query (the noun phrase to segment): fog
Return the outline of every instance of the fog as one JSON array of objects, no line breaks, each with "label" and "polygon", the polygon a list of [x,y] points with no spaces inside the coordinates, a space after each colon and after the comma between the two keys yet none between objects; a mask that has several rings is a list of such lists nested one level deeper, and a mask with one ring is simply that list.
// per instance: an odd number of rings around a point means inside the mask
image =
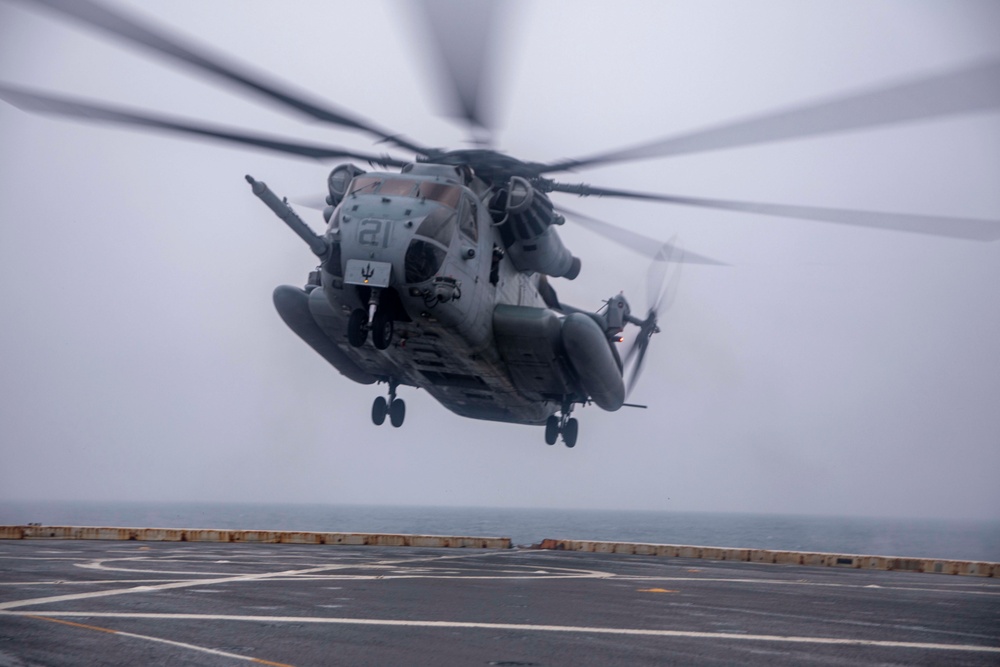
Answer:
[{"label": "fog", "polygon": [[[402,429],[370,424],[369,405],[384,388],[358,385],[341,376],[283,325],[270,302],[276,284],[303,284],[315,258],[251,193],[242,176],[250,173],[290,199],[323,193],[330,164],[299,160],[214,143],[32,115],[0,102],[0,500],[235,501],[674,510],[952,518],[1000,518],[1000,244],[633,201],[553,195],[559,204],[684,247],[730,266],[686,266],[632,399],[650,409],[579,409],[580,439],[575,449],[544,445],[542,428],[467,420],[452,414],[419,389],[401,388],[408,416]],[[523,159],[545,161],[581,156],[957,67],[1000,54],[1000,6],[993,2],[572,2],[503,3],[495,91],[498,148]],[[560,177],[565,181],[691,196],[1000,220],[1000,115],[993,111],[692,155],[607,166]],[[116,3],[427,145],[463,148],[468,133],[445,117],[413,8],[401,2],[121,2]],[[368,137],[309,123],[41,9],[0,1],[0,81],[275,134],[378,152]],[[568,222],[559,232],[584,265],[577,281],[553,280],[561,301],[592,309],[621,290],[644,312],[647,259]],[[320,212],[297,209],[318,230]]]}]

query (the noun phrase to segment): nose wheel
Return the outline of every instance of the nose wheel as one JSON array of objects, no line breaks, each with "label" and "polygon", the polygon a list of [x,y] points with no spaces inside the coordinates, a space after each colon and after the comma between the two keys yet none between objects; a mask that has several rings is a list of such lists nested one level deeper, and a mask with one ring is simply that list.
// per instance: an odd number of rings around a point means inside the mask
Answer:
[{"label": "nose wheel", "polygon": [[373,343],[376,349],[383,350],[388,348],[392,338],[393,330],[393,320],[386,316],[380,309],[375,315],[372,321],[371,328]]},{"label": "nose wheel", "polygon": [[350,345],[354,347],[362,347],[371,331],[372,341],[376,349],[383,350],[388,348],[392,339],[394,326],[392,316],[379,307],[380,291],[373,287],[367,310],[360,308],[355,309],[351,314],[348,321],[347,334]]},{"label": "nose wheel", "polygon": [[380,396],[375,399],[372,406],[371,416],[374,424],[378,426],[384,424],[387,415],[392,426],[397,428],[401,426],[405,418],[405,402],[401,399],[396,397],[396,389],[398,385],[395,381],[389,380],[390,388],[388,398]]},{"label": "nose wheel", "polygon": [[349,344],[353,347],[359,347],[363,346],[367,338],[369,329],[367,313],[361,309],[355,309],[351,314],[348,323],[347,332]]},{"label": "nose wheel", "polygon": [[552,415],[547,419],[545,427],[545,443],[553,446],[561,434],[564,445],[569,448],[573,448],[576,444],[578,435],[579,427],[577,419],[569,417],[569,410],[564,410],[561,415]]}]

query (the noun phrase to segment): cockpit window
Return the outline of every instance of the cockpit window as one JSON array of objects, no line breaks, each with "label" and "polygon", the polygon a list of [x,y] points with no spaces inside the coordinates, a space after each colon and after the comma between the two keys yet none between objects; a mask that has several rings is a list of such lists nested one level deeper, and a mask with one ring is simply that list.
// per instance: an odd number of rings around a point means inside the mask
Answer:
[{"label": "cockpit window", "polygon": [[387,178],[376,176],[361,176],[354,179],[351,185],[350,194],[372,194],[391,195],[413,197],[416,185],[416,181],[401,179]]},{"label": "cockpit window", "polygon": [[419,183],[418,197],[433,200],[441,203],[453,209],[457,208],[458,203],[461,193],[461,189],[456,186],[444,183],[424,181]]},{"label": "cockpit window", "polygon": [[452,209],[436,206],[433,211],[425,217],[417,229],[414,237],[410,242],[404,260],[406,282],[412,284],[426,281],[433,277],[440,268],[447,254],[447,250],[455,235],[457,213]]},{"label": "cockpit window", "polygon": [[455,212],[447,209],[437,208],[422,221],[416,232],[417,235],[432,239],[446,247],[449,246],[454,235],[455,223],[456,216]]},{"label": "cockpit window", "polygon": [[381,195],[388,195],[412,197],[415,189],[416,183],[413,181],[398,179],[387,179],[382,184],[378,192]]},{"label": "cockpit window", "polygon": [[380,176],[365,175],[356,177],[352,182],[350,188],[350,194],[374,194],[413,197],[435,201],[440,203],[452,209],[456,209],[461,196],[461,188],[452,184],[430,181],[420,181],[395,178],[387,178]]},{"label": "cockpit window", "polygon": [[435,244],[415,238],[410,242],[404,260],[406,283],[411,284],[423,282],[432,278],[440,268],[446,256],[446,252]]},{"label": "cockpit window", "polygon": [[374,176],[358,176],[352,182],[350,188],[350,194],[373,194],[382,182],[382,178]]}]

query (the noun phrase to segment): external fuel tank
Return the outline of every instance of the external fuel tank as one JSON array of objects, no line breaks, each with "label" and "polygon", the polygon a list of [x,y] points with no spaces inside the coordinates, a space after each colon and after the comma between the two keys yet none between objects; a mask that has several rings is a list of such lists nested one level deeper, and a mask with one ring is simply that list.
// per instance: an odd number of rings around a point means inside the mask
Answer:
[{"label": "external fuel tank", "polygon": [[591,316],[581,313],[572,313],[563,318],[561,332],[563,347],[583,389],[598,406],[605,410],[614,411],[621,407],[625,399],[625,390],[620,366],[603,330]]}]

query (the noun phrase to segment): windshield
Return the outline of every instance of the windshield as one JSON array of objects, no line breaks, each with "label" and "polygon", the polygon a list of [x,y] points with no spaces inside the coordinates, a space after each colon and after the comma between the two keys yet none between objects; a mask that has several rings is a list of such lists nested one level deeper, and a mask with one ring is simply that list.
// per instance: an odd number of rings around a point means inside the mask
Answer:
[{"label": "windshield", "polygon": [[453,209],[457,207],[461,192],[460,188],[456,186],[438,182],[424,181],[419,184],[418,193],[418,197],[434,200],[439,202]]},{"label": "windshield", "polygon": [[413,197],[432,200],[440,203],[453,209],[457,208],[461,193],[461,188],[450,184],[433,181],[421,181],[379,176],[366,175],[355,178],[351,185],[350,194],[374,194]]}]

